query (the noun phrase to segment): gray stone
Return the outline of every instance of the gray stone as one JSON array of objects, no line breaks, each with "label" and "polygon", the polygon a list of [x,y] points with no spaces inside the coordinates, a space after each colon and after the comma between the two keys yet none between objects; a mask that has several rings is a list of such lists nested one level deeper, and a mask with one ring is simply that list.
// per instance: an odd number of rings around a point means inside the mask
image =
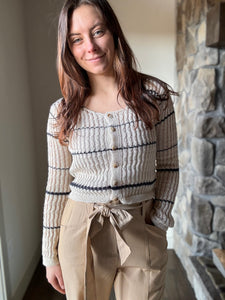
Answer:
[{"label": "gray stone", "polygon": [[214,48],[211,48],[207,47],[203,44],[202,43],[199,47],[199,50],[196,56],[195,57],[194,68],[197,69],[202,67],[207,66],[213,65],[214,66],[218,64],[218,60],[219,56],[218,53],[218,49]]},{"label": "gray stone", "polygon": [[225,165],[225,140],[223,139],[224,140],[219,140],[216,147],[216,164],[220,164]]},{"label": "gray stone", "polygon": [[186,17],[184,13],[182,13],[182,8],[179,4],[177,7],[177,25],[176,30],[177,28],[177,33],[184,33],[186,28]]},{"label": "gray stone", "polygon": [[213,220],[213,230],[216,231],[225,231],[225,210],[221,209],[223,208],[217,207],[215,209]]},{"label": "gray stone", "polygon": [[179,163],[181,169],[182,167],[182,169],[186,167],[190,160],[191,155],[190,151],[184,150],[186,151],[182,151],[179,156]]},{"label": "gray stone", "polygon": [[218,242],[218,236],[219,236],[218,232],[212,232],[214,233],[210,234],[209,239],[213,241]]},{"label": "gray stone", "polygon": [[220,65],[221,67],[225,67],[225,53],[224,50],[221,54],[220,59]]},{"label": "gray stone", "polygon": [[225,195],[221,196],[214,196],[210,198],[210,202],[214,205],[217,206],[221,206],[225,207]]},{"label": "gray stone", "polygon": [[[177,192],[176,196],[179,200],[180,198],[181,196],[182,198],[183,192],[184,194],[182,183],[181,185],[181,180],[179,183]],[[173,211],[177,210],[176,209],[176,205],[175,203]]]},{"label": "gray stone", "polygon": [[206,38],[206,21],[204,20],[199,27],[198,30],[197,37],[198,35],[198,44],[200,44],[204,42],[205,42]]},{"label": "gray stone", "polygon": [[[190,69],[187,64],[186,64],[183,69],[183,71],[181,77],[179,78],[180,82],[181,89],[186,91],[186,93],[189,93],[191,89],[193,83],[197,75],[197,70],[190,70]],[[183,103],[186,104],[186,103],[187,102]]]},{"label": "gray stone", "polygon": [[180,217],[176,218],[176,221],[174,227],[175,231],[180,235],[182,235],[182,224],[181,219],[179,214],[178,216]]},{"label": "gray stone", "polygon": [[199,137],[216,138],[224,137],[225,135],[225,117],[219,117],[215,115],[214,117],[209,117],[205,115],[198,115],[196,124],[194,128],[194,132],[195,136]]},{"label": "gray stone", "polygon": [[217,69],[217,81],[218,89],[222,91],[219,93],[218,94],[218,100],[219,102],[223,102],[224,100],[224,96],[225,88],[224,90],[225,82],[225,68],[221,67],[222,68]]},{"label": "gray stone", "polygon": [[190,95],[188,99],[189,106],[190,110],[201,111],[211,111],[215,109],[215,93],[216,89],[215,84],[215,70],[213,69],[200,69],[196,78],[191,88]]},{"label": "gray stone", "polygon": [[212,143],[208,142],[204,139],[192,138],[191,146],[191,150],[192,164],[195,170],[200,174],[205,176],[209,176],[212,175],[214,168],[214,147]]},{"label": "gray stone", "polygon": [[225,166],[223,165],[217,165],[215,169],[215,174],[218,179],[223,183],[224,186],[225,184]]},{"label": "gray stone", "polygon": [[178,71],[177,72],[178,85],[179,95],[179,100],[181,96],[183,91],[183,87],[181,85],[181,79],[183,75],[183,70],[181,71],[182,70]]},{"label": "gray stone", "polygon": [[190,246],[191,246],[193,242],[192,241],[192,236],[193,236],[191,232],[190,234],[190,232],[187,228],[187,231],[185,235],[184,234],[184,239],[186,243]]},{"label": "gray stone", "polygon": [[187,204],[188,208],[191,204],[193,192],[192,190],[187,188],[186,190]]},{"label": "gray stone", "polygon": [[213,215],[213,211],[211,206],[210,203],[204,200],[197,196],[193,196],[192,198],[191,207],[191,216],[192,226],[194,230],[195,231],[202,234],[208,235],[212,232],[211,225]]},{"label": "gray stone", "polygon": [[219,248],[219,243],[212,241],[209,240],[205,238],[194,235],[193,238],[192,251],[195,255],[199,255],[208,257],[212,257],[212,249],[217,248]]},{"label": "gray stone", "polygon": [[182,34],[177,34],[177,38],[176,55],[176,63],[177,71],[182,70],[186,60],[186,49],[185,40],[185,36],[182,32]]},{"label": "gray stone", "polygon": [[178,100],[175,106],[176,120],[178,122],[183,121],[185,120],[184,105],[185,101],[186,103],[186,94],[187,93],[183,92],[180,94],[179,101]]},{"label": "gray stone", "polygon": [[186,188],[190,188],[190,189],[194,186],[195,180],[194,174],[190,171],[182,170],[182,172],[180,174],[181,184],[183,184]]},{"label": "gray stone", "polygon": [[204,83],[206,86],[211,85],[209,86],[213,86],[213,91],[215,88],[215,69],[207,68],[201,68],[198,73],[197,78],[200,82]]},{"label": "gray stone", "polygon": [[186,148],[187,142],[187,137],[183,135],[182,136],[183,128],[184,128],[183,124],[179,123],[177,123],[177,130],[179,142],[179,148],[182,149]]},{"label": "gray stone", "polygon": [[188,25],[197,25],[200,21],[202,14],[205,13],[205,1],[201,0],[186,0],[184,1],[183,2],[183,11],[185,11]]},{"label": "gray stone", "polygon": [[187,28],[186,33],[186,52],[187,56],[189,56],[195,54],[197,51],[197,44],[195,36],[195,29],[191,28],[193,27],[188,27],[190,28]]},{"label": "gray stone", "polygon": [[189,56],[187,59],[187,64],[186,64],[188,68],[189,71],[192,71],[193,70],[194,62],[194,56]]},{"label": "gray stone", "polygon": [[207,0],[208,7],[209,6],[213,6],[219,1],[217,0]]},{"label": "gray stone", "polygon": [[196,194],[215,195],[224,195],[225,193],[225,187],[216,179],[212,177],[200,177],[200,176],[195,178],[194,186],[194,190]]}]

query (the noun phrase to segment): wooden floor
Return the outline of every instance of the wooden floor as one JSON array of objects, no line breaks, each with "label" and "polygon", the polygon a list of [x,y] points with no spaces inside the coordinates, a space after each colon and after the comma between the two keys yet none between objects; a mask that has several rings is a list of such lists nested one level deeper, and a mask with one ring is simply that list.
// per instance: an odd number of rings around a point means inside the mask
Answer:
[{"label": "wooden floor", "polygon": [[[178,258],[173,250],[169,249],[168,251],[169,257],[168,262],[168,266],[166,284],[165,294],[164,295],[163,300],[196,300],[194,293],[187,279],[185,271],[182,266]],[[40,263],[33,277],[26,293],[23,300],[66,300],[65,296],[64,296],[56,292],[48,283],[45,277],[45,269]],[[129,300],[128,298],[124,300]]]}]

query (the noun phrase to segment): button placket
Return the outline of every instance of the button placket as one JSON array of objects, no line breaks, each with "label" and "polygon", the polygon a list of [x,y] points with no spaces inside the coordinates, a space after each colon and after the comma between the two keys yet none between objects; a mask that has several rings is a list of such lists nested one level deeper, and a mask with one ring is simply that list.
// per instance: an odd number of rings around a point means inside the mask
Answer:
[{"label": "button placket", "polygon": [[119,142],[118,131],[116,126],[117,124],[117,118],[113,114],[109,113],[106,115],[106,119],[109,126],[107,131],[110,143],[109,148],[111,148],[110,154],[111,158],[110,165],[109,184],[112,188],[111,193],[110,200],[114,202],[118,202],[121,197],[120,192],[116,187],[117,187],[121,184],[120,180],[121,176],[121,171],[119,167],[120,163],[119,162],[119,153],[120,151],[118,150]]}]

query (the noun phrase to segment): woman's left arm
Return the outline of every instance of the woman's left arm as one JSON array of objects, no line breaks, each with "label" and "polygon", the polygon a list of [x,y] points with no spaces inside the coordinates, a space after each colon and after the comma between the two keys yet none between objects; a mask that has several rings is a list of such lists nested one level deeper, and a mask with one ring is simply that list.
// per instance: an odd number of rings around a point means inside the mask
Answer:
[{"label": "woman's left arm", "polygon": [[156,184],[154,205],[152,210],[150,214],[151,220],[154,225],[164,230],[174,226],[174,220],[171,214],[174,203],[175,198],[177,191],[179,179],[179,164],[178,157],[177,134],[175,115],[173,104],[171,98],[169,98],[167,104],[163,101],[160,106],[160,118],[159,122],[155,125],[156,131],[156,141],[157,145],[156,162]]}]

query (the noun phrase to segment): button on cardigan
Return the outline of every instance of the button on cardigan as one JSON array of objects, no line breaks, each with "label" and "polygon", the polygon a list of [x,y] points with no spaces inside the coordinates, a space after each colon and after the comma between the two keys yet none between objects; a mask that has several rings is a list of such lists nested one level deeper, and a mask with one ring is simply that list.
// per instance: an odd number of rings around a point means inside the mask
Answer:
[{"label": "button on cardigan", "polygon": [[135,113],[129,107],[116,111],[101,113],[82,107],[79,121],[76,125],[70,137],[67,145],[61,145],[54,134],[60,130],[57,126],[57,113],[61,98],[51,105],[47,125],[48,163],[48,178],[47,182],[44,207],[42,252],[43,256],[43,264],[47,266],[58,264],[57,248],[59,236],[60,224],[62,213],[68,198],[75,201],[105,203],[118,199],[123,204],[131,204],[149,200],[154,201],[153,209],[150,213],[151,219],[154,224],[164,230],[175,225],[171,213],[177,191],[179,174],[178,169],[177,136],[174,108],[172,101],[169,97],[169,101],[160,101],[160,119],[152,129],[147,129],[145,124],[139,117],[136,121]]}]

